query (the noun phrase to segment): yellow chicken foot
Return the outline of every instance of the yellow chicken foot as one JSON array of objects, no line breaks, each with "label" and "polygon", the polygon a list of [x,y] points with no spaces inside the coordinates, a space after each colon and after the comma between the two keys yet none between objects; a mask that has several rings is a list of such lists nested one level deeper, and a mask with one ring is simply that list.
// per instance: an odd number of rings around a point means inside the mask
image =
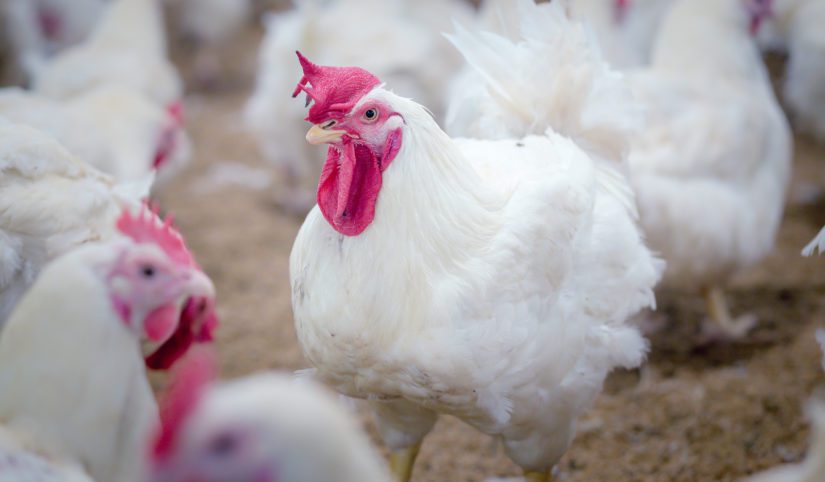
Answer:
[{"label": "yellow chicken foot", "polygon": [[390,461],[390,468],[392,473],[398,482],[410,482],[414,464],[420,448],[421,444],[419,443],[407,448],[395,451],[391,454]]},{"label": "yellow chicken foot", "polygon": [[544,473],[536,472],[525,472],[524,476],[525,482],[551,482],[553,478],[550,471]]},{"label": "yellow chicken foot", "polygon": [[704,295],[709,316],[715,325],[715,329],[721,332],[721,336],[728,339],[737,340],[742,338],[747,335],[757,322],[756,317],[747,315],[735,319],[731,316],[724,293],[719,287],[712,287],[704,290]]}]

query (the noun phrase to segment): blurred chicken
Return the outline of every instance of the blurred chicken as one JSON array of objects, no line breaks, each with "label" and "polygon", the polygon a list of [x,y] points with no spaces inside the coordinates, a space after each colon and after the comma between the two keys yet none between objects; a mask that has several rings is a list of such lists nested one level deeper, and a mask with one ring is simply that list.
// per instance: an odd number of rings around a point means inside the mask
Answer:
[{"label": "blurred chicken", "polygon": [[0,115],[14,122],[29,125],[54,137],[74,155],[113,177],[118,182],[143,180],[157,169],[159,181],[168,179],[188,162],[191,154],[191,143],[183,128],[181,107],[176,103],[166,110],[129,89],[116,86],[107,86],[84,93],[69,100],[54,100],[15,88],[0,89]]},{"label": "blurred chicken", "polygon": [[615,68],[624,69],[647,65],[650,61],[655,37],[661,22],[674,0],[568,0],[569,8],[572,17],[581,20],[592,28],[598,39],[606,60]]},{"label": "blurred chicken", "polygon": [[48,261],[80,245],[91,241],[108,240],[115,236],[114,222],[124,207],[137,207],[148,194],[152,178],[129,184],[115,185],[112,179],[74,157],[49,136],[28,127],[9,123],[0,118],[0,213],[0,327],[17,302]]},{"label": "blurred chicken", "polygon": [[70,98],[107,84],[116,84],[129,87],[162,106],[168,106],[180,100],[182,93],[182,85],[176,70],[166,56],[166,40],[159,0],[112,0],[91,35],[87,40],[65,51],[42,66],[34,76],[34,90],[40,94],[59,99]]},{"label": "blurred chicken", "polygon": [[[126,211],[117,221],[118,239],[83,246],[51,262],[18,305],[0,336],[0,479],[7,481],[48,480],[81,480],[143,482],[149,436],[157,429],[157,407],[145,373],[145,361],[171,351],[180,356],[177,333],[182,330],[209,330],[213,312],[214,287],[208,277],[198,268],[177,232],[169,224],[161,224],[151,212],[133,216]],[[187,309],[193,300],[197,300],[200,310]]]},{"label": "blurred chicken", "polygon": [[16,63],[22,77],[29,78],[48,58],[64,49],[84,40],[88,35],[105,7],[107,0],[3,0],[0,4],[5,32],[12,47]]},{"label": "blurred chicken", "polygon": [[243,28],[251,18],[252,8],[251,0],[167,0],[176,10],[180,32],[185,40],[190,41],[194,49],[194,76],[196,81],[207,88],[219,83],[224,73],[219,54],[221,47],[229,43]]},{"label": "blurred chicken", "polygon": [[804,247],[801,254],[807,257],[812,255],[817,251],[820,255],[825,249],[825,227],[823,227],[810,243]]},{"label": "blurred chicken", "polygon": [[726,304],[723,288],[732,275],[760,261],[773,247],[783,212],[792,156],[790,129],[774,95],[770,80],[752,35],[769,12],[769,0],[679,0],[672,8],[660,30],[651,67],[631,73],[629,79],[635,95],[647,108],[649,127],[634,138],[630,159],[632,182],[637,194],[642,223],[651,247],[663,255],[668,265],[663,285],[682,290],[701,290],[706,298],[708,313],[723,337],[738,338],[746,334],[756,321],[751,315],[733,319]]},{"label": "blurred chicken", "polygon": [[774,8],[776,15],[773,24],[781,42],[789,55],[783,87],[784,101],[790,109],[799,128],[812,134],[825,143],[825,27],[825,0],[776,0]]},{"label": "blurred chicken", "polygon": [[[288,210],[304,213],[311,207],[313,194],[312,183],[320,171],[323,155],[321,150],[304,142],[300,119],[305,116],[302,107],[284,95],[293,85],[294,51],[299,50],[320,61],[362,66],[382,77],[403,95],[411,97],[440,114],[445,100],[444,87],[459,65],[460,60],[437,30],[450,21],[450,17],[465,18],[470,15],[469,6],[457,0],[412,2],[396,0],[305,0],[289,11],[269,14],[265,20],[267,32],[259,53],[259,69],[255,90],[246,107],[245,115],[247,123],[257,137],[263,156],[281,168],[288,184],[297,188],[284,194],[281,201]],[[431,9],[437,9],[438,15],[432,14]]]},{"label": "blurred chicken", "polygon": [[387,482],[391,480],[378,455],[352,418],[330,394],[310,381],[298,381],[287,375],[275,373],[260,374],[209,386],[204,385],[211,379],[212,363],[205,354],[193,352],[176,368],[172,384],[161,404],[162,431],[155,447],[156,462],[152,482],[328,482]]},{"label": "blurred chicken", "polygon": [[[606,375],[616,367],[637,367],[644,358],[647,343],[626,319],[654,302],[652,290],[662,266],[645,247],[635,220],[633,194],[621,173],[632,111],[626,89],[606,67],[583,28],[567,20],[558,2],[540,5],[520,0],[523,42],[517,44],[492,34],[460,32],[453,38],[500,109],[525,124],[544,123],[547,132],[527,137],[500,135],[498,140],[450,139],[424,107],[384,89],[381,80],[361,68],[321,67],[299,55],[304,75],[294,93],[305,92],[310,101],[308,142],[331,144],[318,187],[318,206],[309,214],[296,239],[290,262],[293,307],[300,343],[318,378],[350,397],[367,399],[377,418],[379,431],[392,452],[392,469],[401,481],[409,480],[418,447],[441,413],[453,415],[503,441],[507,454],[526,471],[529,481],[543,481],[574,438],[575,420],[596,399]],[[492,112],[484,122],[499,122],[502,116]],[[575,142],[560,133],[577,131]]]}]

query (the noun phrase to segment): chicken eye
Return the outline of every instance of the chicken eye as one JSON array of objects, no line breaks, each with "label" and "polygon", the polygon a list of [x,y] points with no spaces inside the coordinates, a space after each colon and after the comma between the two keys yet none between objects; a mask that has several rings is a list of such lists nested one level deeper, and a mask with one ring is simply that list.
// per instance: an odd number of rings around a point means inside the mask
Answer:
[{"label": "chicken eye", "polygon": [[366,121],[374,121],[378,116],[378,110],[375,108],[371,108],[369,109],[368,109],[364,112],[363,117]]},{"label": "chicken eye", "polygon": [[150,265],[146,264],[148,265],[144,265],[140,268],[140,272],[143,277],[149,279],[154,277],[156,273],[156,270],[154,266]]}]

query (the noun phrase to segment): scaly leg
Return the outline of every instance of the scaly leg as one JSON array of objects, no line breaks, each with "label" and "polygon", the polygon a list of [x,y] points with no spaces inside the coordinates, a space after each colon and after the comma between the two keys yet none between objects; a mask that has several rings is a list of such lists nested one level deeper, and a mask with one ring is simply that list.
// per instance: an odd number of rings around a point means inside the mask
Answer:
[{"label": "scaly leg", "polygon": [[421,446],[420,442],[410,447],[392,452],[390,460],[390,468],[392,473],[398,482],[410,482],[415,461],[419,452]]},{"label": "scaly leg", "polygon": [[536,472],[525,472],[525,477],[524,475],[525,482],[551,482],[553,478],[551,472],[549,471],[544,473]]},{"label": "scaly leg", "polygon": [[744,316],[734,319],[731,315],[725,297],[724,292],[718,287],[711,287],[704,290],[704,294],[707,306],[708,313],[711,319],[715,324],[715,328],[720,331],[722,337],[734,340],[740,339],[747,335],[754,326],[757,320],[754,316]]}]

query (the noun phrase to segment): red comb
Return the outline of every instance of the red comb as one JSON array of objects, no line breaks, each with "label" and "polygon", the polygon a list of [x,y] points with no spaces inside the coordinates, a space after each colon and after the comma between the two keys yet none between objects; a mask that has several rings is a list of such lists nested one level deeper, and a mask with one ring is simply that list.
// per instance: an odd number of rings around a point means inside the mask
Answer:
[{"label": "red comb", "polygon": [[156,462],[161,462],[173,453],[180,429],[196,407],[203,393],[211,381],[215,379],[216,367],[214,352],[206,347],[197,347],[192,349],[173,372],[170,384],[166,392],[161,398],[159,405],[160,409],[161,429],[155,441],[152,453]]},{"label": "red comb", "polygon": [[162,249],[173,262],[186,266],[197,266],[193,256],[188,250],[181,235],[173,225],[173,216],[167,215],[165,221],[161,221],[158,212],[158,207],[148,208],[145,204],[140,210],[137,216],[133,216],[128,209],[123,211],[116,224],[118,230],[138,243],[153,243]]},{"label": "red comb", "polygon": [[361,98],[382,82],[377,77],[365,70],[357,67],[342,67],[320,66],[311,62],[299,52],[295,51],[303,70],[303,75],[291,96],[295,97],[302,91],[307,94],[307,106],[311,100],[315,102],[310,108],[306,120],[315,123],[323,122],[331,118],[340,118],[347,114]]}]

